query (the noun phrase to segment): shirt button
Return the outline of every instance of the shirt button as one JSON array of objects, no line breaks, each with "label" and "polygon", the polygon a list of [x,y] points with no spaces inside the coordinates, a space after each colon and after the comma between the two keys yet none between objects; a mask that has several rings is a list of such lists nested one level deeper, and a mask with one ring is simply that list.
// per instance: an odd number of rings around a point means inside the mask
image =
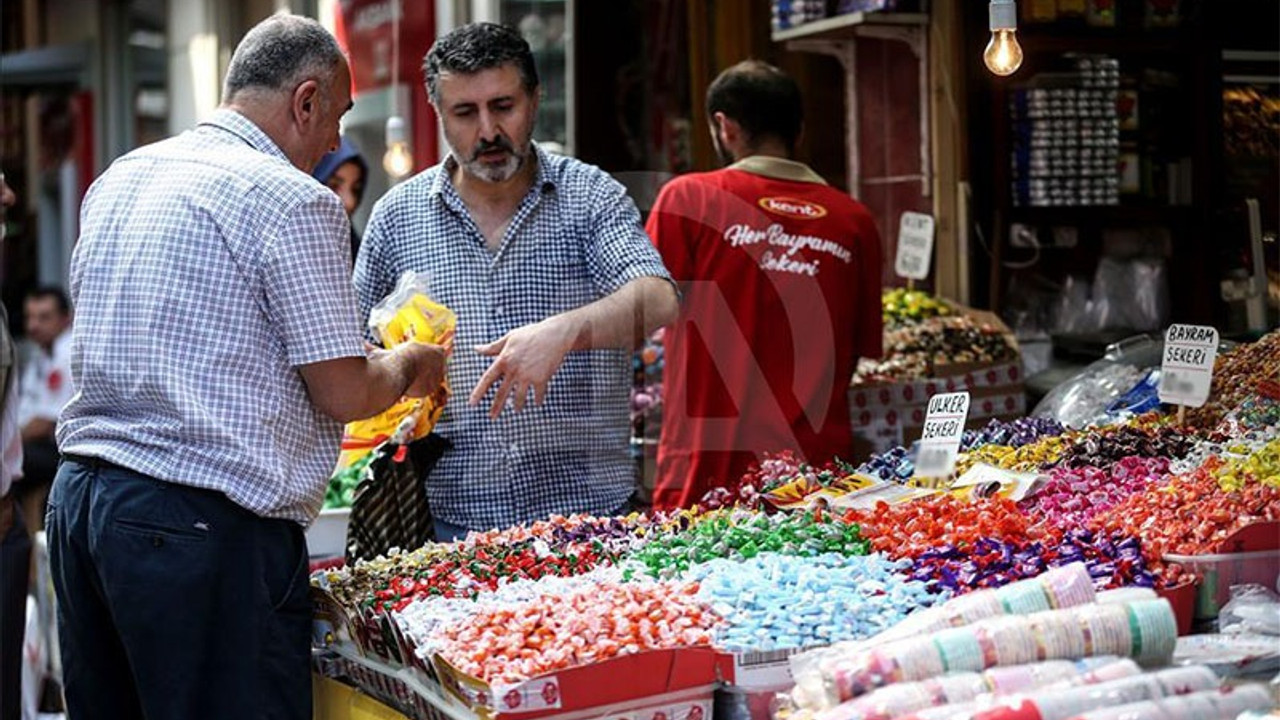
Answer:
[{"label": "shirt button", "polygon": [[153,536],[152,543],[154,547],[159,548],[163,546],[163,541],[162,537],[158,536]]}]

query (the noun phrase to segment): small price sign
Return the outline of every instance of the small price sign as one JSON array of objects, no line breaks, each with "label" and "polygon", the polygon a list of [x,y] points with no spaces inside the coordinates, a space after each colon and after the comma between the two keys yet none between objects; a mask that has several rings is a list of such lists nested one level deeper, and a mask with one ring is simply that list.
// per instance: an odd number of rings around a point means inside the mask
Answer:
[{"label": "small price sign", "polygon": [[917,458],[915,464],[915,475],[925,477],[948,477],[954,469],[970,406],[970,395],[967,391],[933,395],[929,401]]},{"label": "small price sign", "polygon": [[1173,324],[1166,332],[1158,395],[1161,402],[1189,407],[1201,407],[1208,399],[1219,341],[1219,333],[1215,328],[1207,326]]},{"label": "small price sign", "polygon": [[935,220],[931,215],[908,211],[901,215],[895,263],[895,271],[897,275],[912,280],[923,280],[928,277],[932,261],[935,227]]}]

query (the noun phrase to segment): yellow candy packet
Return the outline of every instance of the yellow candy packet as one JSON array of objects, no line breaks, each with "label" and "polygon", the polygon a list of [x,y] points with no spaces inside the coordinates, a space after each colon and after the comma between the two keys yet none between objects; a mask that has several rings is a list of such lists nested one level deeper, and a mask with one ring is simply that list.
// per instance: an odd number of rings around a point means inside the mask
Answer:
[{"label": "yellow candy packet", "polygon": [[[432,300],[428,293],[426,275],[407,270],[401,277],[394,291],[371,310],[368,325],[372,334],[388,349],[409,341],[441,345],[451,354],[457,318],[450,309]],[[393,406],[371,418],[348,423],[345,429],[337,471],[350,466],[388,441],[405,443],[424,437],[430,433],[442,413],[449,396],[447,381],[435,394],[422,398],[403,398]]]}]

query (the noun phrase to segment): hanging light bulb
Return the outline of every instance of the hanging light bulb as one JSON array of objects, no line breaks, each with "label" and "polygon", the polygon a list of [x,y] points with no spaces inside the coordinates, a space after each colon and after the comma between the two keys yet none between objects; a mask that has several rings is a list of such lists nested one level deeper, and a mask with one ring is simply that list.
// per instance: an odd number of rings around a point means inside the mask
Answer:
[{"label": "hanging light bulb", "polygon": [[383,158],[383,166],[387,173],[395,180],[402,179],[411,173],[413,168],[413,158],[408,146],[405,133],[405,124],[403,119],[396,114],[387,119],[385,134],[387,148]]},{"label": "hanging light bulb", "polygon": [[1023,51],[1016,38],[1016,5],[1014,0],[992,0],[989,4],[989,25],[992,35],[983,55],[986,66],[994,74],[1001,76],[1011,75],[1019,68],[1023,60]]}]

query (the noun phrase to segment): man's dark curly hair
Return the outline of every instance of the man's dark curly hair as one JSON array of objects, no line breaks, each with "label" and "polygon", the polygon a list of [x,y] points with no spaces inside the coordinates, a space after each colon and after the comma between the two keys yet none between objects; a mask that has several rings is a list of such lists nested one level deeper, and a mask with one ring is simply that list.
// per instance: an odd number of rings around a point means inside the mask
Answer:
[{"label": "man's dark curly hair", "polygon": [[427,92],[432,103],[437,104],[439,100],[438,80],[442,72],[469,74],[503,66],[509,63],[515,64],[520,73],[524,89],[531,94],[537,91],[539,80],[530,47],[521,34],[509,26],[491,23],[472,23],[458,28],[437,39],[424,58],[423,69]]}]

